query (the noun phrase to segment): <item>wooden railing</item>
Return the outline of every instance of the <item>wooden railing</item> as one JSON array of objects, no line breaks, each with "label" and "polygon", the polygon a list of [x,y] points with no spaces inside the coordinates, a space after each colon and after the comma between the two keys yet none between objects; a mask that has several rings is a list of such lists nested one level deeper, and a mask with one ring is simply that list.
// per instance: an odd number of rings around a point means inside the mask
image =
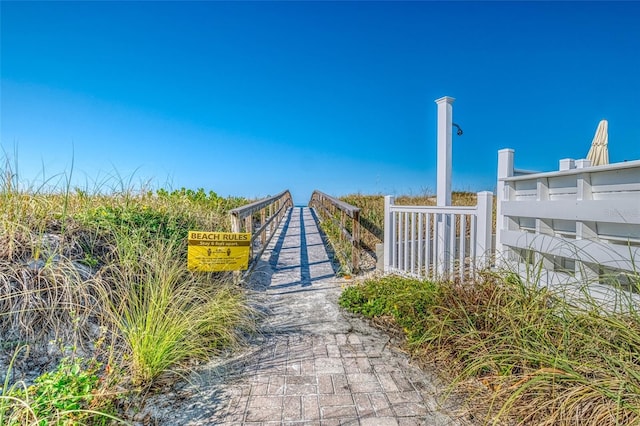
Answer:
[{"label": "wooden railing", "polygon": [[359,208],[337,199],[320,191],[316,190],[312,195],[309,203],[309,207],[314,208],[321,217],[322,220],[331,220],[339,229],[341,238],[347,241],[351,244],[351,267],[354,272],[358,271],[359,266],[360,228],[359,218],[360,214]]},{"label": "wooden railing", "polygon": [[293,207],[293,201],[289,190],[286,190],[277,195],[260,200],[247,205],[230,210],[232,232],[247,232],[252,234],[251,239],[251,251],[248,271],[250,271],[254,265],[256,260],[261,256],[285,215],[288,209]]}]

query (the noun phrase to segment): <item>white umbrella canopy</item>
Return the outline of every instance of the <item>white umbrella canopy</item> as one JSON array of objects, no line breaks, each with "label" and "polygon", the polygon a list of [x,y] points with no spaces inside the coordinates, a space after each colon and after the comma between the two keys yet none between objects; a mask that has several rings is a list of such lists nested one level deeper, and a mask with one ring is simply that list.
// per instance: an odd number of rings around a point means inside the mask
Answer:
[{"label": "white umbrella canopy", "polygon": [[608,124],[607,120],[601,120],[598,126],[589,151],[586,158],[591,161],[591,165],[594,166],[609,164],[608,145]]}]

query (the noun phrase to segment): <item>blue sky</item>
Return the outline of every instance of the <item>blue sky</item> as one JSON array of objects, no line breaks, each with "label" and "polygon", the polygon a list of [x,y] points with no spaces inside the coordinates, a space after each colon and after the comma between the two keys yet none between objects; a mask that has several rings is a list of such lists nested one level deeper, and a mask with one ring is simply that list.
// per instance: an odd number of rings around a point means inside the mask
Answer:
[{"label": "blue sky", "polygon": [[32,186],[52,176],[71,175],[75,185],[91,190],[115,175],[117,180],[168,188],[204,188],[225,196],[263,197],[290,188],[297,204],[305,204],[314,188],[332,194],[417,194],[436,189],[436,100],[444,95],[456,98],[452,114],[465,133],[453,141],[453,188],[460,190],[495,190],[497,150],[513,147],[517,168],[547,171],[556,169],[561,158],[585,158],[599,120],[608,119],[610,162],[640,159],[640,2],[148,2],[0,2],[1,29],[0,141],[4,155],[18,166],[19,178]]}]

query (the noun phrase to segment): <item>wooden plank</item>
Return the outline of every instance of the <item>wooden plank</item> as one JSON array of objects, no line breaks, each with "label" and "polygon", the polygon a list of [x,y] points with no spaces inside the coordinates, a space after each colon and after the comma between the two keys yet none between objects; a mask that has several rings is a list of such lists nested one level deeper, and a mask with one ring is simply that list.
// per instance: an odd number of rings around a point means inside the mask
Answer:
[{"label": "wooden plank", "polygon": [[293,206],[291,195],[289,191],[290,190],[286,190],[275,196],[270,197],[230,210],[229,213],[242,219],[249,216],[267,206],[281,199],[283,199],[289,203]]},{"label": "wooden plank", "polygon": [[324,199],[328,201],[339,209],[345,212],[351,216],[353,216],[353,213],[360,210],[359,208],[333,197],[320,191],[315,190],[311,197],[315,194],[320,196]]}]

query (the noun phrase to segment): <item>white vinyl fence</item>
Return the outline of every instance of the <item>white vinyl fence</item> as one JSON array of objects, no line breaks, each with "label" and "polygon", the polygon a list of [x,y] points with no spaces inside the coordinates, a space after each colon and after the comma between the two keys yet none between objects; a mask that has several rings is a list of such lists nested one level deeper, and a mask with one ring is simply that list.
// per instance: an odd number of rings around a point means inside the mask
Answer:
[{"label": "white vinyl fence", "polygon": [[608,294],[608,290],[598,285],[614,282],[638,291],[640,268],[640,160],[591,167],[588,160],[561,160],[559,171],[540,173],[519,171],[513,167],[514,150],[507,149],[499,151],[498,172],[496,240],[495,254],[492,245],[492,193],[478,192],[478,204],[474,207],[436,207],[395,205],[392,195],[385,198],[384,270],[388,273],[398,273],[428,278],[453,279],[469,277],[479,268],[493,266],[494,256],[496,266],[513,271],[541,285],[568,284],[590,284],[590,293]]},{"label": "white vinyl fence", "polygon": [[385,196],[384,251],[384,272],[440,279],[463,279],[473,274],[476,270],[494,265],[516,273],[530,282],[541,285],[571,284],[561,288],[569,292],[587,290],[587,295],[618,304],[620,292],[612,291],[613,287],[602,284],[616,283],[632,291],[631,296],[640,305],[640,160],[591,167],[589,160],[562,159],[558,171],[539,173],[514,169],[514,150],[502,149],[498,154],[497,205],[495,259],[492,254],[492,193],[480,192],[476,207],[451,207],[451,176],[452,126],[457,126],[459,136],[463,131],[453,122],[452,107],[454,98],[444,97],[435,101],[438,105],[437,160],[437,207],[395,205],[393,196]]},{"label": "white vinyl fence", "polygon": [[588,160],[560,160],[560,171],[519,174],[514,168],[514,151],[510,149],[499,150],[498,166],[496,258],[500,265],[518,270],[521,274],[534,274],[539,283],[548,285],[574,282],[587,283],[605,283],[609,280],[624,284],[636,280],[640,271],[640,160],[591,167]]},{"label": "white vinyl fence", "polygon": [[481,192],[477,194],[478,200],[476,207],[457,207],[453,206],[441,207],[395,205],[393,196],[385,196],[384,251],[384,272],[389,273],[400,273],[420,277],[447,279],[464,278],[489,264],[491,240],[493,196],[491,192]]}]

